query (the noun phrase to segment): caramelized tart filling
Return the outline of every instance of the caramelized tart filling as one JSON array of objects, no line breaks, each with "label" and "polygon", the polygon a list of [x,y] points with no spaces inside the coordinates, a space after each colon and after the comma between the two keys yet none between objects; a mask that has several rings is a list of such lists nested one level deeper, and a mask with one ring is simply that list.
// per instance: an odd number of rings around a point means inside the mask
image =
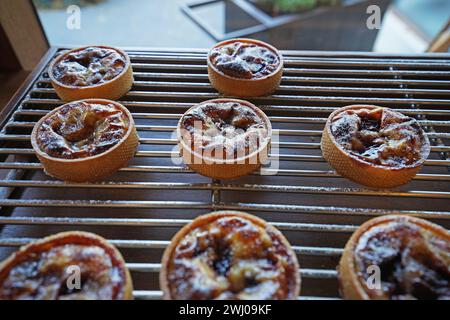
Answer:
[{"label": "caramelized tart filling", "polygon": [[267,47],[257,45],[253,43],[239,42],[239,41],[214,48],[211,52],[210,57],[211,62],[218,70],[227,75],[235,78],[248,79],[256,79],[265,77],[275,72],[280,64],[280,59],[278,55]]},{"label": "caramelized tart filling", "polygon": [[125,69],[127,62],[126,58],[117,51],[111,48],[93,47],[89,47],[84,49],[68,54],[55,65],[52,71],[56,80],[66,85],[82,87],[94,85],[103,83],[113,79],[119,75]]},{"label": "caramelized tart filling", "polygon": [[296,260],[278,235],[269,229],[240,217],[221,217],[214,221],[190,231],[178,244],[174,250],[168,266],[168,278],[171,295],[173,299],[294,299],[296,267]]},{"label": "caramelized tart filling", "polygon": [[251,108],[243,104],[236,102],[212,102],[200,105],[183,116],[181,124],[181,127],[188,131],[189,135],[188,139],[192,149],[201,154],[209,154],[213,158],[219,158],[234,159],[251,154],[256,151],[268,138],[268,129],[263,119]]},{"label": "caramelized tart filling", "polygon": [[41,150],[50,156],[63,159],[78,159],[96,155],[104,152],[111,148],[120,142],[126,134],[130,125],[128,117],[120,108],[113,104],[96,104],[81,101],[69,104],[46,119],[38,129],[36,139]]},{"label": "caramelized tart filling", "polygon": [[360,238],[355,250],[355,258],[358,275],[363,285],[371,274],[363,271],[372,265],[379,266],[381,274],[381,289],[367,290],[371,298],[392,299],[450,299],[450,244],[449,237],[441,238],[432,232],[413,223],[393,221],[382,225],[373,227]]},{"label": "caramelized tart filling", "polygon": [[[36,252],[30,252],[10,269],[8,274],[0,281],[0,300],[82,300],[86,299],[105,300],[121,299],[120,295],[124,284],[125,275],[123,270],[114,264],[109,254],[102,247],[83,245],[68,244],[53,247],[46,251]],[[77,289],[76,282],[70,277],[75,275],[74,266],[78,267],[81,277],[79,289]]]},{"label": "caramelized tart filling", "polygon": [[367,162],[379,165],[398,168],[415,165],[423,161],[427,156],[427,151],[429,144],[427,137],[416,120],[406,116],[387,108],[382,108],[368,109],[362,108],[356,109],[346,110],[339,114],[332,120],[331,127],[331,131],[337,142],[341,147],[351,154]]}]

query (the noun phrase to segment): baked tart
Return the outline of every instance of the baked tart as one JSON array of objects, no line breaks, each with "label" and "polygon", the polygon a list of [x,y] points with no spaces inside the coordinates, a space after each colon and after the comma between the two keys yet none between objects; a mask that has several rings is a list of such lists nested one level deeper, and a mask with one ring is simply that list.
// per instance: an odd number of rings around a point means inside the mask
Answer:
[{"label": "baked tart", "polygon": [[94,181],[106,178],[127,164],[135,154],[138,144],[138,138],[133,119],[129,111],[119,103],[108,100],[98,99],[88,99],[68,103],[53,110],[37,122],[32,132],[31,139],[33,148],[38,158],[43,165],[47,174],[62,180],[79,182]]},{"label": "baked tart", "polygon": [[133,82],[133,72],[129,56],[121,49],[105,46],[89,46],[87,47],[77,48],[64,53],[54,59],[50,65],[48,73],[55,91],[62,100],[71,101],[89,98],[101,98],[115,100],[123,96],[131,89]]},{"label": "baked tart", "polygon": [[352,105],[335,110],[328,118],[322,136],[321,147],[324,158],[339,174],[365,186],[376,188],[392,188],[409,182],[421,168],[430,153],[430,142],[417,121],[391,109],[370,105]]},{"label": "baked tart", "polygon": [[[24,246],[0,264],[0,300],[128,300],[133,299],[132,293],[133,289],[130,274],[119,251],[100,236],[85,232],[64,232],[41,239]],[[77,271],[81,279],[76,281]]]},{"label": "baked tart", "polygon": [[283,71],[283,57],[277,49],[270,45],[261,41],[250,39],[232,39],[218,43],[210,50],[207,58],[208,72],[210,82],[218,91],[227,95],[244,97],[261,96],[267,95],[275,91],[278,87],[280,83]]},{"label": "baked tart", "polygon": [[[354,299],[373,300],[377,299],[390,300],[417,299],[450,299],[450,232],[437,225],[421,219],[407,216],[389,215],[370,220],[359,227],[347,243],[338,268],[341,293],[345,299]],[[375,282],[378,267],[379,283]]]},{"label": "baked tart", "polygon": [[177,131],[178,145],[184,161],[192,170],[209,177],[219,179],[227,179],[236,178],[253,172],[268,160],[268,154],[271,136],[271,124],[267,116],[258,108],[247,101],[232,99],[216,99],[203,102],[192,107],[182,116],[178,124]]},{"label": "baked tart", "polygon": [[281,232],[261,219],[245,213],[233,211],[219,211],[198,217],[179,231],[173,238],[170,244],[165,250],[162,260],[162,269],[160,275],[160,284],[165,299],[176,300],[205,300],[220,299],[245,300],[249,299],[266,300],[296,299],[299,293],[300,285],[299,265],[295,254]]}]

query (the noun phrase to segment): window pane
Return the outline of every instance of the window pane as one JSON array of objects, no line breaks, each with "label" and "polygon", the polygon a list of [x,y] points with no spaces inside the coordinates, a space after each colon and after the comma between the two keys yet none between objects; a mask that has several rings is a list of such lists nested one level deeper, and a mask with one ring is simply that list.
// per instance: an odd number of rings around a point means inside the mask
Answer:
[{"label": "window pane", "polygon": [[257,38],[270,42],[276,46],[285,49],[399,52],[421,52],[427,49],[430,43],[438,34],[450,17],[450,1],[444,0],[242,0],[134,0],[130,1],[118,0],[33,0],[49,40],[52,45],[80,45],[100,43],[119,46],[166,47],[208,47],[222,39],[239,36]]}]

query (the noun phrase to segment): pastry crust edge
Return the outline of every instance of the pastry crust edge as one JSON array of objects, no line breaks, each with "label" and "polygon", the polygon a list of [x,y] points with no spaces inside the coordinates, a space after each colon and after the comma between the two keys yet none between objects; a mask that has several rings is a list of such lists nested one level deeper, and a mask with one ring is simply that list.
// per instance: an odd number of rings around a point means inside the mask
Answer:
[{"label": "pastry crust edge", "polygon": [[[133,118],[129,110],[118,102],[104,99],[83,99],[85,100],[74,101],[63,105],[51,111],[37,122],[34,127],[31,136],[31,140],[32,146],[39,160],[44,167],[45,173],[60,180],[78,182],[87,182],[96,181],[107,178],[124,166],[132,159],[137,150],[139,139]],[[68,104],[80,102],[107,104],[113,104],[125,113],[129,120],[129,127],[127,132],[118,143],[106,151],[93,156],[77,159],[62,159],[51,156],[41,150],[37,141],[37,136],[38,130],[44,121],[49,117],[57,112]]]},{"label": "pastry crust edge", "polygon": [[[277,89],[281,81],[284,63],[282,55],[276,48],[269,44],[262,41],[252,39],[240,38],[236,38],[220,42],[213,46],[208,53],[207,58],[208,76],[212,86],[218,90],[218,91],[227,95],[241,97],[252,97],[269,95]],[[272,73],[264,77],[256,79],[242,79],[229,76],[225,74],[216,68],[211,61],[210,56],[214,48],[238,41],[238,42],[253,43],[260,46],[265,47],[274,52],[279,58],[279,64],[276,70]]]},{"label": "pastry crust edge", "polygon": [[17,260],[25,257],[28,253],[45,246],[53,247],[55,243],[56,245],[68,244],[87,244],[91,243],[106,250],[107,254],[112,258],[119,268],[123,270],[125,277],[123,280],[122,290],[121,294],[122,296],[120,300],[133,300],[133,286],[130,273],[121,254],[116,247],[115,247],[102,237],[93,233],[81,231],[68,231],[51,235],[29,243],[21,247],[2,262],[0,264],[0,279],[3,279],[10,270],[16,263]]},{"label": "pastry crust edge", "polygon": [[415,165],[401,168],[392,168],[369,163],[362,160],[352,155],[339,146],[331,132],[331,127],[332,121],[336,115],[346,110],[353,109],[368,109],[383,108],[375,105],[350,105],[338,109],[331,113],[327,120],[322,134],[321,145],[322,154],[326,161],[341,175],[353,181],[365,186],[379,189],[396,187],[408,183],[417,173],[422,167],[424,162],[428,157],[430,150],[430,143],[424,131],[424,151],[421,160],[417,161]]},{"label": "pastry crust edge", "polygon": [[440,226],[431,222],[419,218],[403,215],[386,215],[369,220],[362,224],[352,235],[346,244],[338,266],[338,273],[339,291],[344,299],[353,300],[372,300],[360,282],[356,270],[354,257],[355,249],[361,236],[372,228],[395,221],[406,221],[415,224],[432,232],[443,238],[447,238],[450,242],[450,234],[447,230]]},{"label": "pastry crust edge", "polygon": [[[71,101],[92,98],[98,98],[116,100],[125,95],[132,87],[134,81],[133,76],[133,71],[130,58],[126,52],[118,48],[107,46],[97,46],[86,46],[70,50],[55,58],[50,64],[48,73],[53,87],[60,98],[64,101]],[[59,81],[54,77],[53,72],[55,65],[70,53],[82,50],[89,47],[104,48],[114,50],[121,54],[125,58],[126,64],[125,68],[119,75],[112,79],[100,84],[85,86],[85,87],[68,85]]]},{"label": "pastry crust edge", "polygon": [[[172,300],[169,284],[169,280],[167,279],[168,273],[168,265],[172,257],[173,252],[181,240],[190,232],[196,228],[223,217],[232,217],[230,216],[240,217],[244,219],[249,220],[259,226],[269,229],[278,237],[286,248],[287,252],[291,255],[295,265],[296,270],[300,269],[297,257],[290,244],[283,234],[276,228],[262,219],[250,214],[240,211],[224,210],[222,211],[217,211],[198,216],[191,222],[182,227],[171,240],[170,244],[166,248],[163,254],[161,265],[161,270],[159,276],[160,287],[163,293],[163,299],[168,300]],[[295,286],[293,292],[290,292],[287,299],[291,300],[296,299],[300,293],[301,281],[300,272],[295,272]]]},{"label": "pastry crust edge", "polygon": [[[215,179],[234,179],[251,173],[260,168],[263,162],[267,161],[271,143],[272,129],[271,122],[264,112],[253,104],[245,100],[220,98],[204,101],[194,105],[186,111],[180,119],[177,126],[177,140],[180,153],[188,167],[199,174]],[[222,102],[235,102],[250,107],[263,121],[267,129],[267,139],[263,146],[253,153],[242,158],[234,159],[235,163],[211,163],[213,159],[206,160],[203,156],[193,152],[191,147],[184,143],[182,137],[182,120],[185,114],[201,105],[208,103],[220,103]],[[242,163],[236,163],[237,161]]]}]

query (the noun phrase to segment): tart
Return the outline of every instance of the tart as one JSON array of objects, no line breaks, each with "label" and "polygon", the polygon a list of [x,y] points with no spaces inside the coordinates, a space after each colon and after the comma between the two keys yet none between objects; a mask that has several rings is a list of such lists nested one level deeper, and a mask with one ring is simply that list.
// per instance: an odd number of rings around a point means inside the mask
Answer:
[{"label": "tart", "polygon": [[47,174],[62,180],[79,182],[94,181],[106,178],[127,164],[135,154],[138,144],[138,138],[133,119],[129,111],[119,103],[108,100],[98,99],[88,99],[68,103],[53,110],[36,123],[31,136],[32,146],[38,158],[43,165]]},{"label": "tart", "polygon": [[56,92],[61,99],[67,101],[71,101],[89,98],[101,98],[114,100],[118,99],[124,95],[131,89],[133,82],[133,72],[129,56],[123,50],[116,48],[104,46],[89,46],[87,47],[77,48],[64,53],[54,59],[50,65],[48,73],[52,84]]},{"label": "tart", "polygon": [[430,145],[429,140],[417,121],[391,109],[370,105],[353,105],[338,109],[329,116],[324,129],[321,142],[321,147],[324,158],[339,174],[365,186],[376,188],[392,188],[409,182],[421,168],[430,153]]},{"label": "tart", "polygon": [[[370,220],[359,227],[347,243],[338,268],[341,293],[345,299],[356,299],[371,300],[380,299],[387,300],[410,299],[450,299],[450,232],[437,225],[421,219],[405,216],[389,215]],[[377,287],[375,280],[374,266],[379,268],[380,281]]]},{"label": "tart", "polygon": [[177,131],[178,145],[184,161],[192,170],[209,177],[219,179],[227,179],[236,178],[251,173],[260,167],[263,163],[267,162],[271,136],[271,124],[267,116],[258,108],[247,101],[232,99],[216,99],[203,102],[192,107],[182,116],[178,124]]},{"label": "tart", "polygon": [[[121,300],[132,300],[132,283],[130,274],[121,255],[117,249],[100,236],[85,232],[64,232],[41,239],[24,246],[0,264],[0,300]],[[76,271],[81,276],[81,280],[77,284]]]},{"label": "tart", "polygon": [[270,45],[261,41],[250,39],[232,39],[218,43],[210,50],[207,58],[208,72],[210,82],[218,91],[227,95],[244,97],[261,96],[267,95],[275,91],[280,84],[283,71],[283,58],[277,49]]},{"label": "tart", "polygon": [[160,284],[165,299],[174,300],[205,300],[220,299],[245,300],[249,299],[268,300],[296,299],[300,289],[300,279],[298,262],[295,254],[281,232],[261,219],[243,212],[231,211],[219,211],[198,217],[179,231],[174,237],[164,253],[162,260],[162,269],[160,275]]}]

